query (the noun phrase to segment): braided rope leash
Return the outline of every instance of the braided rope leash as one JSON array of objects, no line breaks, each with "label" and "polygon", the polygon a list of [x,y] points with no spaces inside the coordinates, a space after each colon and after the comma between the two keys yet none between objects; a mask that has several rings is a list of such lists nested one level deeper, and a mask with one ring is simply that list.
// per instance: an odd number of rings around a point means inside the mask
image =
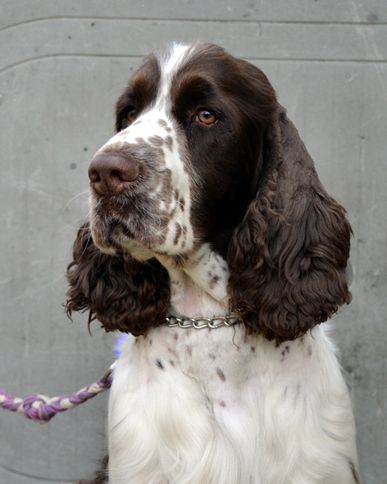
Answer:
[{"label": "braided rope leash", "polygon": [[115,364],[114,362],[105,374],[97,381],[85,387],[74,393],[60,396],[50,397],[39,394],[31,394],[23,399],[15,397],[4,390],[0,388],[0,408],[23,414],[28,418],[39,423],[46,423],[58,413],[74,408],[99,394],[108,390],[111,386],[113,378],[113,371]]},{"label": "braided rope leash", "polygon": [[[0,408],[19,413],[32,420],[41,423],[45,423],[49,421],[58,413],[74,408],[110,388],[112,383],[115,364],[114,362],[105,374],[97,381],[81,389],[75,393],[52,397],[39,394],[32,394],[24,398],[15,397],[4,390],[0,388]],[[215,316],[211,318],[198,317],[192,318],[182,317],[178,317],[171,315],[165,318],[164,325],[171,328],[178,327],[184,329],[192,328],[200,330],[205,328],[210,329],[215,329],[226,326],[230,327],[240,322],[237,316],[231,314],[228,316]],[[127,335],[121,335],[116,344],[115,353],[118,358]]]}]

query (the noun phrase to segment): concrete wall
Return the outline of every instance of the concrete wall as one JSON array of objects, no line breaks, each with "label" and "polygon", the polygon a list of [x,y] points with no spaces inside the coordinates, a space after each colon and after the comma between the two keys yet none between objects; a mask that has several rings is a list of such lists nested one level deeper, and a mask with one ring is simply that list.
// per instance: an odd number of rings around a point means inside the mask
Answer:
[{"label": "concrete wall", "polygon": [[[387,3],[383,0],[279,0],[199,1],[181,0],[159,1],[0,0],[0,325],[0,385],[21,396],[36,391],[53,395],[73,391],[100,376],[112,359],[112,339],[95,326],[91,338],[81,316],[71,324],[63,314],[65,284],[63,276],[75,230],[87,212],[87,165],[95,149],[113,133],[113,104],[142,55],[166,41],[202,38],[219,43],[235,54],[258,64],[268,75],[300,131],[314,159],[322,179],[329,191],[347,207],[354,232],[352,249],[353,281],[353,303],[334,319],[342,362],[355,404],[362,471],[366,484],[381,484],[387,480],[386,362],[387,206],[387,174],[386,151],[387,125]],[[76,410],[59,416],[47,426],[38,426],[20,416],[0,411],[0,484],[72,482],[92,471],[104,448],[106,394]]]}]

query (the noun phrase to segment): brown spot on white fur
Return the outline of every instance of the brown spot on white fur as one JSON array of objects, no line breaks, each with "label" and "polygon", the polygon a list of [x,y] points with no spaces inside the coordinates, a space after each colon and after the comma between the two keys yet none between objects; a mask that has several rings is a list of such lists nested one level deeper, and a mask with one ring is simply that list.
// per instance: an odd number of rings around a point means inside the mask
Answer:
[{"label": "brown spot on white fur", "polygon": [[165,142],[167,146],[170,150],[172,150],[173,142],[173,138],[171,136],[167,136],[165,139]]},{"label": "brown spot on white fur", "polygon": [[175,235],[174,242],[175,246],[177,244],[182,233],[182,229],[179,223],[176,223],[175,226]]},{"label": "brown spot on white fur", "polygon": [[160,136],[156,135],[148,138],[148,141],[151,145],[159,147],[163,146],[165,143],[164,139]]}]

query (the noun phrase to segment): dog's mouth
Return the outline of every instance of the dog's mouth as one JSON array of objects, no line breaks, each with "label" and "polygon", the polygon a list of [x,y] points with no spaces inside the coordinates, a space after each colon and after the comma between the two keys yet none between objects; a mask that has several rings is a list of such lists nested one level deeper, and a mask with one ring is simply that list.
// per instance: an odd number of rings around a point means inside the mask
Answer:
[{"label": "dog's mouth", "polygon": [[94,242],[96,246],[106,253],[116,253],[125,252],[143,260],[150,257],[150,253],[157,254],[177,255],[192,250],[189,211],[184,212],[177,195],[173,195],[172,187],[169,187],[166,193],[161,194],[158,185],[155,189],[150,186],[146,193],[122,193],[116,196],[101,196],[91,191],[91,207],[90,224]]},{"label": "dog's mouth", "polygon": [[93,240],[95,244],[101,251],[109,254],[128,253],[136,259],[143,261],[148,259],[154,257],[153,248],[162,242],[161,230],[159,234],[152,225],[152,219],[144,214],[142,217],[136,213],[132,213],[123,220],[122,216],[110,210],[110,215],[106,216],[98,210],[92,210],[91,223],[90,223]]},{"label": "dog's mouth", "polygon": [[118,250],[128,253],[136,259],[143,261],[153,257],[154,256],[150,248],[152,242],[143,237],[140,243],[137,241],[133,232],[125,223],[118,221],[113,221],[109,230],[109,242]]}]

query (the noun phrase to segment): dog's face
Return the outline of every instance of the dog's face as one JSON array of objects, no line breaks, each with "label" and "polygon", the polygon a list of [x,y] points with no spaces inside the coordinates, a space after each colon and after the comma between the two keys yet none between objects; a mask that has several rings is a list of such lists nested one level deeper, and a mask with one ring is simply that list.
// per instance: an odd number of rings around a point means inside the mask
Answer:
[{"label": "dog's face", "polygon": [[[229,233],[242,218],[249,201],[253,196],[257,181],[257,167],[255,161],[260,148],[259,125],[269,115],[275,104],[275,93],[263,73],[252,66],[225,53],[221,48],[205,44],[196,44],[189,46],[176,45],[169,49],[149,57],[132,77],[127,88],[117,102],[116,125],[118,133],[99,149],[90,165],[91,195],[91,228],[94,241],[101,250],[110,253],[123,248],[139,259],[151,257],[154,252],[171,255],[187,254],[204,242],[212,242],[225,255],[225,244],[220,241],[225,231]],[[259,99],[253,115],[250,99],[259,90],[265,105],[260,110]]]},{"label": "dog's face", "polygon": [[319,180],[313,163],[293,124],[277,101],[274,91],[265,75],[256,67],[227,53],[218,46],[198,43],[187,47],[177,46],[149,57],[135,74],[117,104],[117,134],[98,151],[90,164],[91,212],[89,223],[80,229],[74,247],[74,259],[68,270],[69,287],[67,311],[90,309],[90,318],[98,318],[107,330],[116,329],[141,334],[164,319],[170,305],[169,275],[159,262],[161,255],[175,256],[183,264],[190,253],[205,242],[226,260],[229,272],[228,293],[231,309],[237,313],[249,329],[278,340],[294,339],[332,315],[340,305],[351,301],[344,274],[349,253],[350,228],[343,208],[329,196]]}]

